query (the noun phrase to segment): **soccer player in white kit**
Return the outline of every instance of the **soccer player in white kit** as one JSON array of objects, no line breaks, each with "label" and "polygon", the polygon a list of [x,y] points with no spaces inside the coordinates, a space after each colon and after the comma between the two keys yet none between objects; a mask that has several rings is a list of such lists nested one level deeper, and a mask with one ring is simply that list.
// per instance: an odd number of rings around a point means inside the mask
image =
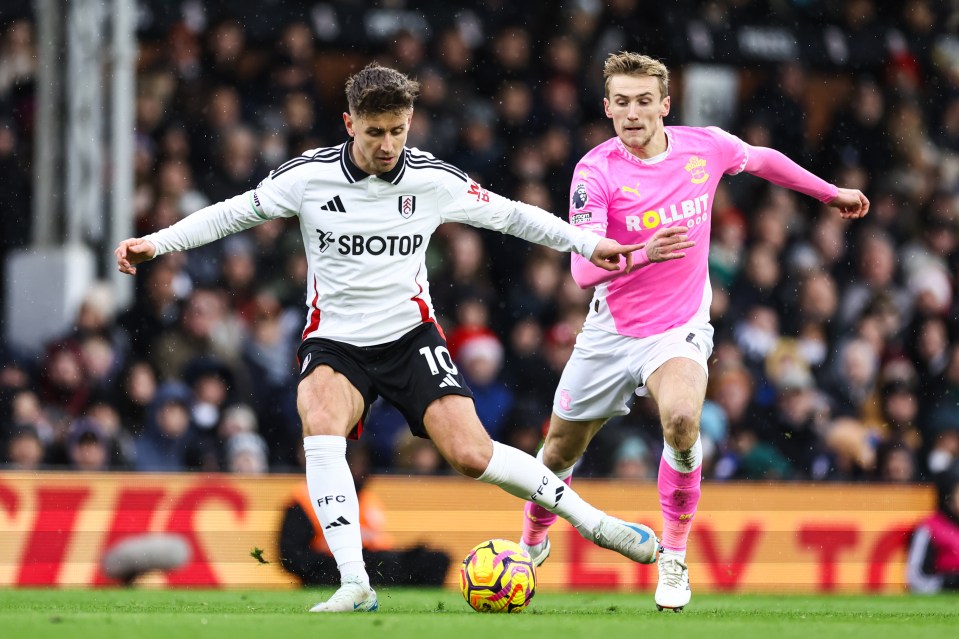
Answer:
[{"label": "soccer player in white kit", "polygon": [[193,248],[275,218],[298,216],[309,264],[297,405],[303,426],[307,482],[311,500],[341,574],[341,586],[330,599],[311,608],[316,612],[375,611],[379,605],[363,561],[357,494],[345,456],[346,437],[359,437],[369,406],[380,395],[400,409],[414,434],[430,438],[456,471],[537,503],[567,519],[587,539],[642,563],[654,563],[659,544],[651,528],[618,520],[589,505],[541,463],[525,453],[491,440],[477,417],[470,391],[447,348],[445,336],[435,322],[424,260],[429,239],[440,223],[459,222],[507,233],[560,250],[577,252],[600,270],[619,270],[622,255],[626,271],[631,267],[631,252],[638,249],[575,227],[545,211],[486,191],[458,168],[405,145],[419,84],[393,69],[371,64],[350,78],[345,86],[349,111],[342,116],[351,140],[338,146],[313,150],[278,167],[253,190],[203,209],[154,234],[122,241],[115,251],[120,271],[135,275],[137,264],[167,252]]},{"label": "soccer player in white kit", "polygon": [[[664,449],[657,477],[663,521],[656,604],[659,609],[681,610],[691,599],[685,555],[687,540],[700,496],[702,453],[699,425],[707,384],[707,360],[713,348],[709,311],[711,295],[707,263],[713,198],[722,175],[745,171],[817,199],[837,209],[843,218],[860,218],[868,212],[870,201],[858,190],[838,188],[813,175],[773,149],[751,146],[719,128],[664,126],[664,117],[669,113],[668,70],[660,61],[631,52],[611,54],[605,64],[605,112],[617,135],[588,152],[576,166],[571,185],[570,220],[574,225],[620,242],[645,244],[630,272],[606,272],[573,255],[573,277],[582,288],[596,287],[585,324],[556,390],[549,430],[537,457],[567,482],[590,441],[609,418],[629,413],[628,400],[643,385],[657,404],[664,435]],[[551,552],[547,532],[556,517],[533,502],[524,510],[522,543],[539,566]]]}]

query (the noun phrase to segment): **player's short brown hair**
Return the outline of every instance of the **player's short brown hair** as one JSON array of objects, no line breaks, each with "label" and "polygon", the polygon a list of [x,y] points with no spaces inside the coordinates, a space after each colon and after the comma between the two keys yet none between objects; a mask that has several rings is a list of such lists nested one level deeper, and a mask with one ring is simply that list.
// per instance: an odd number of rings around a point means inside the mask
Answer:
[{"label": "player's short brown hair", "polygon": [[609,98],[609,80],[613,75],[645,76],[657,78],[659,82],[661,98],[665,98],[668,94],[669,73],[667,67],[660,61],[645,55],[623,51],[618,53],[613,53],[609,55],[604,65],[605,97]]},{"label": "player's short brown hair", "polygon": [[420,84],[394,69],[382,66],[374,61],[349,78],[346,83],[345,90],[350,111],[355,116],[388,113],[394,113],[412,109],[415,100],[419,93]]}]

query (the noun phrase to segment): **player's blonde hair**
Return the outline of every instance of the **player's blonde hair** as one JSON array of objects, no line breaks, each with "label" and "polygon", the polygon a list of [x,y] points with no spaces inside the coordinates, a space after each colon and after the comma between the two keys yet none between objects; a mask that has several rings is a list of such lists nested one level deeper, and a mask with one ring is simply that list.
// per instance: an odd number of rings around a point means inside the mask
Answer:
[{"label": "player's blonde hair", "polygon": [[356,116],[401,112],[412,108],[413,104],[419,93],[420,84],[397,70],[372,62],[346,81],[345,90],[350,110]]},{"label": "player's blonde hair", "polygon": [[654,77],[658,79],[662,99],[668,96],[669,73],[667,67],[660,61],[648,56],[631,52],[622,51],[618,53],[610,53],[604,65],[605,97],[609,99],[609,82],[611,77],[615,75],[642,76]]}]

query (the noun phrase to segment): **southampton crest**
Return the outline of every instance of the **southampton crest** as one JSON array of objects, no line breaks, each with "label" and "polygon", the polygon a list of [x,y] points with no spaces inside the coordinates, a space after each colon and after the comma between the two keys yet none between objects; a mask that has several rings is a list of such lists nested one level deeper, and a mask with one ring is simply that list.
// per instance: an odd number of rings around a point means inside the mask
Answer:
[{"label": "southampton crest", "polygon": [[691,156],[689,161],[685,167],[685,170],[691,174],[691,182],[695,184],[701,184],[710,178],[706,170],[706,160],[703,159],[696,156]]},{"label": "southampton crest", "polygon": [[412,195],[400,195],[398,198],[398,209],[403,218],[407,219],[415,212],[416,200],[416,196]]}]

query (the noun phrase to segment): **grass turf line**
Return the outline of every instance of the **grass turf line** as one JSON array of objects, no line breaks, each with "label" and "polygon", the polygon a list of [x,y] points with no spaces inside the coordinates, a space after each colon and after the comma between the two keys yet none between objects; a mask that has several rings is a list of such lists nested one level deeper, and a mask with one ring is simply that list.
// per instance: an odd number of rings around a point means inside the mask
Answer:
[{"label": "grass turf line", "polygon": [[0,590],[0,637],[12,639],[113,639],[217,639],[287,639],[324,637],[410,639],[537,636],[547,638],[638,637],[701,636],[710,639],[811,639],[862,637],[869,639],[952,639],[959,636],[959,596],[914,597],[904,596],[695,595],[692,604],[682,613],[656,612],[650,593],[538,593],[527,610],[515,615],[474,613],[453,590],[379,587],[379,613],[318,615],[306,612],[312,604],[327,598],[333,589],[284,591],[124,590]]}]

